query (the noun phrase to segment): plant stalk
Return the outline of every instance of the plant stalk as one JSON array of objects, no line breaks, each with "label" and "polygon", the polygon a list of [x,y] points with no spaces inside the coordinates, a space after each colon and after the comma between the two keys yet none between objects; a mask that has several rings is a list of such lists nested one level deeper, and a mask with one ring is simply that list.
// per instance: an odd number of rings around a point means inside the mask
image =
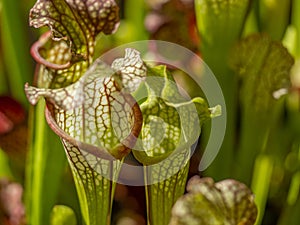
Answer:
[{"label": "plant stalk", "polygon": [[164,225],[169,224],[171,217],[171,211],[174,204],[178,198],[184,194],[189,168],[189,160],[187,152],[190,150],[184,153],[176,153],[172,155],[168,158],[161,162],[162,164],[158,166],[157,165],[149,166],[144,166],[145,192],[146,190],[147,216],[147,225]]},{"label": "plant stalk", "polygon": [[[115,181],[117,180],[120,171],[121,165],[123,161],[111,161],[98,158],[96,156],[90,155],[69,144],[69,143],[63,140],[63,144],[65,148],[73,175],[80,203],[83,220],[83,224],[88,225],[110,225],[111,221],[111,215],[113,199],[116,185]],[[96,161],[96,164],[91,164]]]},{"label": "plant stalk", "polygon": [[58,138],[50,129],[47,125],[45,120],[44,113],[45,105],[44,101],[40,101],[35,108],[30,107],[29,124],[29,128],[31,132],[29,135],[29,139],[31,144],[29,147],[29,152],[27,160],[25,188],[25,199],[27,218],[28,224],[42,225],[49,224],[51,211],[56,202],[57,195],[59,188],[62,174],[66,161],[64,153]]}]

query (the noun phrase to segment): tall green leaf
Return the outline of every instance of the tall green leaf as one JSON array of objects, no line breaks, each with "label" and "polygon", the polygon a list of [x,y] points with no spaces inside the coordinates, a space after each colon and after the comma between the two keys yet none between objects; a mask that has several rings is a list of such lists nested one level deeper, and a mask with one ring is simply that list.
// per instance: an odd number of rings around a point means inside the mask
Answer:
[{"label": "tall green leaf", "polygon": [[60,183],[62,173],[66,162],[62,147],[60,144],[59,140],[47,125],[44,116],[44,111],[45,103],[40,101],[36,108],[30,108],[30,119],[29,129],[31,132],[29,142],[29,152],[27,160],[25,190],[26,215],[28,221],[33,224],[48,224],[51,210],[55,203]]},{"label": "tall green leaf", "polygon": [[225,98],[227,117],[227,123],[226,132],[223,144],[216,158],[212,164],[207,170],[206,173],[218,179],[224,179],[230,175],[233,163],[233,157],[236,140],[236,133],[237,91],[238,85],[237,78],[228,67],[228,58],[230,50],[235,42],[240,38],[250,5],[251,0],[195,0],[195,6],[197,21],[197,25],[201,41],[200,50],[204,60],[208,65],[216,77],[222,89]]},{"label": "tall green leaf", "polygon": [[287,27],[289,23],[291,4],[291,0],[282,1],[272,0],[274,1],[263,0],[258,2],[259,8],[259,27],[261,32],[264,32],[269,34],[273,39],[277,40],[281,40],[283,37],[285,33]]},{"label": "tall green leaf", "polygon": [[[282,106],[282,96],[288,93],[290,82],[290,70],[294,62],[292,57],[280,42],[272,41],[269,36],[262,34],[256,34],[249,36],[237,43],[231,56],[231,65],[234,70],[239,76],[241,85],[240,94],[242,124],[241,127],[241,136],[239,150],[237,155],[235,175],[237,179],[249,184],[252,176],[253,191],[258,196],[257,203],[260,209],[259,220],[259,224],[262,218],[268,194],[273,167],[273,160],[270,155],[274,149],[268,149],[269,143],[276,140],[270,140],[270,131],[277,128],[276,126],[278,121]],[[254,168],[255,163],[255,169],[253,173],[251,172]]]},{"label": "tall green leaf", "polygon": [[[290,70],[294,62],[293,58],[279,42],[272,41],[267,35],[256,34],[247,37],[236,44],[232,51],[231,59],[231,65],[234,70],[239,76],[241,85],[240,94],[240,100],[242,108],[242,129],[241,144],[237,162],[238,166],[237,174],[239,174],[238,178],[248,183],[250,180],[254,159],[259,151],[263,149],[267,140],[268,133],[278,118],[279,108],[281,101],[277,101],[281,96],[287,93],[290,83]],[[264,126],[260,126],[263,122]]]},{"label": "tall green leaf", "polygon": [[156,66],[158,67],[148,68],[146,81],[144,85],[147,91],[147,97],[140,105],[143,117],[143,125],[139,139],[133,151],[135,158],[144,165],[144,172],[146,189],[147,203],[148,225],[166,225],[170,220],[172,204],[183,194],[189,166],[190,148],[200,135],[201,125],[206,119],[210,118],[211,114],[205,101],[199,97],[191,100],[187,100],[179,93],[178,88],[171,75],[167,70],[165,66]]},{"label": "tall green leaf", "polygon": [[[82,1],[60,0],[38,0],[30,12],[30,25],[37,27],[48,25],[52,33],[45,33],[32,47],[31,52],[38,65],[36,79],[36,85],[41,88],[60,88],[65,87],[77,81],[84,73],[92,62],[94,51],[95,38],[101,32],[107,34],[111,33],[115,29],[118,22],[118,7],[113,0]],[[47,219],[40,210],[44,208],[42,204],[48,204],[42,197],[46,182],[41,181],[47,177],[47,170],[42,168],[47,168],[52,161],[46,161],[50,158],[59,163],[63,158],[61,154],[55,154],[55,151],[46,148],[47,144],[45,140],[47,136],[43,119],[43,111],[44,106],[40,104],[39,109],[35,115],[31,115],[32,120],[39,118],[35,125],[36,129],[32,132],[32,137],[38,134],[37,143],[32,145],[31,156],[32,165],[28,170],[28,187],[33,194],[37,189],[39,194],[34,197],[30,208],[29,221],[33,224],[45,224],[49,219],[49,214]],[[109,211],[110,209],[111,189],[103,189],[109,186],[110,181],[105,180],[100,182],[97,173],[90,169],[83,176],[81,164],[77,167],[71,163],[71,166],[79,195],[84,219],[86,224],[98,223],[97,215],[102,209],[89,205],[86,199],[90,200],[90,204],[94,203],[102,206]],[[66,149],[71,162],[73,152],[71,147],[65,143]],[[105,225],[108,220],[107,211],[103,211],[104,216],[100,217]],[[64,120],[65,116],[62,110],[59,115],[58,121]],[[66,127],[65,123],[60,123],[60,129]],[[107,194],[100,196],[103,190]],[[77,174],[80,174],[82,181],[78,178]],[[48,113],[48,121],[50,117]],[[58,175],[58,173],[52,175]]]},{"label": "tall green leaf", "polygon": [[51,128],[61,137],[73,174],[78,193],[85,224],[109,224],[112,206],[112,202],[115,185],[122,162],[122,160],[130,151],[133,146],[141,128],[141,113],[139,107],[132,97],[126,90],[131,91],[135,89],[146,70],[138,52],[131,49],[127,49],[124,59],[116,59],[110,67],[98,59],[81,78],[73,84],[63,88],[55,89],[37,88],[26,85],[25,90],[29,100],[32,104],[36,104],[38,100],[41,96],[45,97],[47,102],[46,118]]}]

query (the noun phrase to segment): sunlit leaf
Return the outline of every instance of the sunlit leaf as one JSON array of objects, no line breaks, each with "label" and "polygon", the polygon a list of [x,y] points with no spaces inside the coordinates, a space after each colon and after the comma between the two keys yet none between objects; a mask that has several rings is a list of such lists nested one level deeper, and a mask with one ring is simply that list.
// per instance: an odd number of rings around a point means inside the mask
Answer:
[{"label": "sunlit leaf", "polygon": [[140,57],[140,53],[138,51],[131,49],[125,49],[125,54],[124,58],[116,59],[113,61],[112,66],[113,69],[120,72],[121,74],[120,78],[124,89],[130,93],[134,92],[139,86],[144,79],[145,81],[146,75],[146,68],[143,61],[142,61]]},{"label": "sunlit leaf", "polygon": [[[147,91],[146,98],[140,105],[143,117],[143,126],[138,140],[133,150],[135,158],[145,166],[145,176],[148,210],[148,218],[149,224],[156,225],[164,225],[168,223],[170,219],[172,204],[183,194],[189,168],[189,162],[191,147],[200,135],[200,125],[212,115],[206,103],[202,98],[186,99],[182,96],[177,85],[165,66],[150,67],[150,65],[147,70],[147,77],[143,86]],[[137,92],[135,97],[140,98]]]},{"label": "sunlit leaf", "polygon": [[255,222],[257,214],[257,210],[252,192],[243,184],[234,180],[224,180],[216,183],[210,178],[205,178],[193,177],[189,182],[187,187],[188,193],[176,202],[172,210],[172,217],[170,225],[194,225],[198,224],[205,225],[253,225]]},{"label": "sunlit leaf", "polygon": [[[115,158],[120,159],[126,155],[134,144],[140,130],[142,121],[139,107],[131,95],[123,91],[123,87],[127,88],[127,80],[131,79],[136,72],[140,80],[145,74],[146,69],[144,65],[136,51],[128,49],[124,59],[118,59],[113,65],[115,69],[111,68],[102,61],[98,60],[90,68],[77,82],[64,88],[54,89],[37,88],[26,85],[25,90],[31,104],[35,104],[41,96],[45,97],[50,105],[48,106],[54,119],[51,124],[55,121],[60,136],[72,138],[75,142],[77,141],[84,145],[89,145],[93,154],[100,155],[108,153],[112,154]],[[91,146],[95,146],[99,150],[95,150]],[[126,81],[123,85],[122,78]],[[133,89],[131,85],[128,89]],[[132,57],[134,53],[136,57]]]},{"label": "sunlit leaf", "polygon": [[39,75],[36,79],[39,87],[52,88],[64,87],[77,81],[84,73],[92,62],[93,58],[95,39],[100,32],[107,34],[111,33],[116,28],[118,21],[118,5],[112,0],[79,1],[65,0],[38,0],[31,10],[30,15],[30,26],[39,27],[46,25],[50,27],[53,38],[52,41],[50,33],[45,33],[32,47],[31,52],[33,57],[39,65]]},{"label": "sunlit leaf", "polygon": [[[122,88],[114,78],[107,78],[106,84],[103,77],[98,79],[90,74],[82,78],[93,61],[94,53],[95,38],[99,33],[110,34],[116,29],[118,22],[118,7],[113,0],[76,1],[70,0],[38,0],[30,12],[30,25],[37,28],[46,25],[50,27],[51,33],[47,32],[31,47],[31,53],[38,65],[35,80],[35,84],[38,88],[26,86],[27,95],[32,103],[36,103],[40,95],[47,97],[46,117],[51,127],[62,139],[71,167],[74,176],[84,220],[84,224],[106,224],[110,217],[111,204],[114,192],[114,185],[110,178],[118,176],[120,161],[112,162],[105,160],[101,161],[98,154],[113,158],[104,147],[94,146],[97,131],[90,127],[89,120],[84,120],[82,116],[89,115],[98,116],[105,107],[92,110],[84,107],[98,106],[96,101],[104,103],[105,99],[113,93],[118,92],[114,87]],[[101,85],[109,84],[108,92],[104,93],[103,98],[97,99],[102,95],[88,96],[96,93],[87,92],[98,80]],[[115,146],[115,153],[121,149],[123,155],[127,153],[131,135],[117,146],[114,136],[110,138],[109,146]],[[39,154],[44,149],[43,128],[37,124],[36,128],[41,134],[39,144],[34,146],[32,155]],[[119,93],[114,106],[116,108],[128,103],[127,99],[132,99],[127,93]],[[37,204],[34,208],[32,223],[36,224],[40,223],[40,210],[41,206]],[[33,180],[28,183],[36,184],[46,176],[43,170],[39,173],[34,173]],[[127,114],[115,113],[114,118],[132,119],[134,115],[129,113],[130,107]],[[40,165],[44,168],[44,161],[34,160],[35,165]],[[52,152],[46,151],[46,157],[54,157]],[[111,75],[112,70],[108,68],[104,75]],[[89,129],[93,130],[94,134],[87,135]],[[108,124],[102,124],[102,130],[98,133],[103,134],[103,127]],[[104,117],[99,117],[99,121],[104,121]],[[36,188],[39,192],[41,187],[37,185]],[[88,157],[91,164],[86,163]],[[111,129],[106,133],[113,133]],[[82,150],[87,149],[90,153]],[[108,178],[103,176],[109,174]],[[91,82],[89,87],[87,82]],[[89,103],[86,98],[90,98]],[[127,128],[135,122],[129,124]],[[101,145],[101,141],[96,144]],[[92,101],[95,96],[95,102]]]},{"label": "sunlit leaf", "polygon": [[46,25],[50,27],[54,38],[58,40],[64,39],[69,41],[69,45],[72,49],[72,53],[88,56],[93,54],[94,41],[97,34],[103,32],[106,34],[110,34],[114,30],[119,19],[118,16],[118,7],[114,0],[98,0],[90,1],[86,0],[82,1],[72,0],[38,0],[30,12],[30,25],[37,28]]},{"label": "sunlit leaf", "polygon": [[140,139],[135,148],[134,155],[140,162],[146,165],[156,163],[164,159],[177,150],[180,151],[183,149],[188,148],[196,141],[200,134],[200,126],[206,119],[210,118],[210,112],[206,103],[202,98],[195,98],[191,100],[186,100],[180,93],[177,86],[172,77],[167,71],[165,66],[157,66],[159,67],[149,68],[145,86],[146,86],[148,93],[147,99],[140,105],[143,116],[143,128],[140,135]]},{"label": "sunlit leaf", "polygon": [[131,95],[126,90],[135,88],[127,80],[133,80],[137,75],[136,85],[141,82],[146,73],[146,68],[138,52],[132,49],[127,49],[124,59],[117,59],[113,64],[113,68],[98,59],[81,78],[76,82],[63,88],[54,89],[42,88],[38,88],[26,85],[25,90],[30,103],[35,104],[40,97],[45,97],[47,103],[46,118],[50,126],[62,139],[75,180],[84,220],[86,224],[105,224],[110,218],[114,186],[113,182],[117,179],[123,157],[127,155],[133,146],[141,129],[142,121],[141,113],[139,107]]}]

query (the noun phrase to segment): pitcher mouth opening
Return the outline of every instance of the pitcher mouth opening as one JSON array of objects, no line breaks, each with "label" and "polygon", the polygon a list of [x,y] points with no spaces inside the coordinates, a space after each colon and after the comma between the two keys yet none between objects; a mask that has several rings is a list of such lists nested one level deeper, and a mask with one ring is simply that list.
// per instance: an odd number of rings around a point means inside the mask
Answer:
[{"label": "pitcher mouth opening", "polygon": [[[220,87],[214,75],[205,63],[196,54],[185,48],[176,44],[163,41],[148,40],[125,44],[110,50],[98,58],[108,65],[112,65],[112,61],[123,56],[125,51],[129,48],[134,49],[139,52],[143,61],[150,64],[166,65],[173,70],[177,70],[182,71],[192,79],[203,92],[209,107],[219,105],[222,107],[222,116],[211,120],[211,132],[201,160],[198,169],[201,171],[205,170],[215,158],[222,144],[226,128],[226,110],[225,101]],[[129,102],[130,108],[133,112],[133,125],[128,133],[117,138],[120,144],[115,145],[115,149],[118,154],[114,154],[104,147],[80,140],[78,140],[61,128],[55,118],[55,106],[48,102],[45,112],[47,121],[54,132],[67,142],[81,151],[83,155],[89,155],[94,157],[93,160],[97,158],[114,162],[121,159],[132,150],[135,151],[143,151],[143,148],[139,149],[138,142],[144,119],[140,107],[140,100],[137,96],[121,91],[120,92],[125,99]],[[143,164],[127,162],[125,159],[122,163],[122,167],[119,178],[114,181],[128,185],[137,186],[145,185],[143,176],[136,176],[136,179],[129,180],[121,174],[125,174],[129,171],[142,175],[145,168],[152,169],[163,167],[172,157],[175,160],[180,151],[178,149],[164,157],[151,163],[143,163]],[[194,136],[198,137],[187,146],[183,148],[187,155],[182,158],[183,161],[176,168],[168,172],[158,180],[153,180],[154,183],[167,179],[186,165],[196,149],[197,140],[200,134],[200,130],[194,129]],[[174,87],[177,91],[181,89],[187,98],[191,99],[182,87],[178,88],[178,83],[175,82]],[[89,163],[87,156],[86,161],[93,169],[94,162]],[[200,129],[200,125],[195,123],[190,125]],[[84,91],[81,87],[77,92]],[[157,81],[157,85],[165,80],[161,81]],[[216,113],[211,110],[211,114]],[[118,124],[113,124],[113,126],[118,126]],[[152,82],[156,83],[155,78]],[[172,107],[177,106],[174,103]],[[100,175],[106,176],[105,173]],[[75,93],[79,95],[83,93]],[[147,98],[147,96],[142,96],[142,97]]]}]

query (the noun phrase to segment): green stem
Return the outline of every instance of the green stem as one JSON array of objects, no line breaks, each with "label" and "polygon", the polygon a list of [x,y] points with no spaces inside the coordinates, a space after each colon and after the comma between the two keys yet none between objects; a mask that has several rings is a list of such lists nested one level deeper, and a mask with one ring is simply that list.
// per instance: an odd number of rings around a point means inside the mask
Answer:
[{"label": "green stem", "polygon": [[262,221],[263,215],[264,217],[264,212],[268,196],[271,178],[273,170],[273,160],[270,156],[261,154],[261,155],[256,158],[254,169],[252,184],[252,188],[253,192],[255,195],[255,201],[259,209],[257,221],[256,221],[255,225],[260,225]]},{"label": "green stem", "polygon": [[[184,194],[185,186],[188,174],[189,167],[189,163],[187,160],[187,154],[178,153],[180,154],[175,154],[168,158],[164,161],[162,161],[163,165],[161,166],[144,166],[145,188],[146,193],[147,213],[148,218],[146,223],[149,225],[167,225],[170,221],[172,208],[177,199]],[[183,166],[180,170],[178,166]]]},{"label": "green stem", "polygon": [[213,72],[217,79],[222,89],[225,98],[227,117],[227,124],[225,136],[223,144],[216,158],[212,164],[208,169],[206,173],[213,177],[217,180],[226,178],[230,175],[233,163],[233,158],[235,146],[236,130],[237,95],[238,85],[237,77],[228,69],[228,55],[234,43],[238,40],[242,33],[250,2],[245,0],[237,2],[231,1],[213,1],[203,0],[205,1],[195,0],[195,6],[197,21],[197,26],[200,33],[201,43],[201,52],[205,62]]},{"label": "green stem", "polygon": [[29,153],[27,161],[25,191],[26,189],[26,195],[25,199],[27,218],[29,224],[44,225],[49,223],[50,215],[52,208],[55,204],[60,183],[60,179],[65,165],[65,157],[58,138],[56,136],[47,126],[44,115],[45,103],[41,100],[34,109],[30,107],[29,126],[31,131],[29,139],[31,144],[29,147]]},{"label": "green stem", "polygon": [[[69,144],[65,140],[63,142],[73,175],[78,195],[83,219],[83,224],[88,225],[110,225],[111,221],[111,216],[112,206],[116,183],[117,178],[123,161],[112,161],[101,159],[79,150],[78,148]],[[89,164],[96,161],[95,165]],[[89,162],[85,160],[89,158]]]}]

